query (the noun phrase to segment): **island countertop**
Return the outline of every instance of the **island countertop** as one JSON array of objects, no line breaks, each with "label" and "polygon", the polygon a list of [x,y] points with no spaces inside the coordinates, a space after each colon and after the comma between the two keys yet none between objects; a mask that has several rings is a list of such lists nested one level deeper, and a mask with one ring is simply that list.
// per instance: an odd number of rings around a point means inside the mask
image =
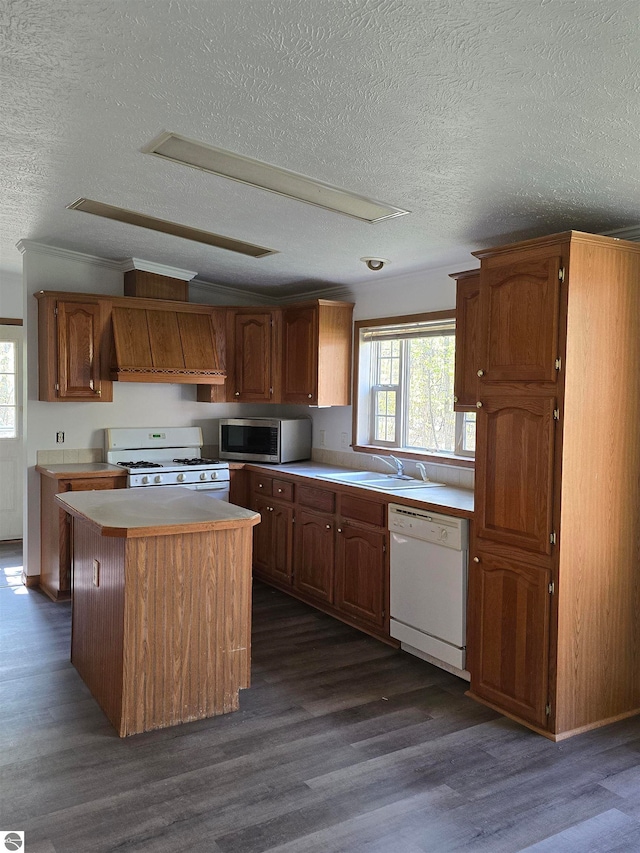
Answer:
[{"label": "island countertop", "polygon": [[214,499],[201,492],[184,488],[159,486],[140,489],[126,489],[64,493],[55,496],[55,500],[64,511],[87,522],[104,537],[133,538],[219,530],[256,525],[260,520],[259,514],[223,501]]}]

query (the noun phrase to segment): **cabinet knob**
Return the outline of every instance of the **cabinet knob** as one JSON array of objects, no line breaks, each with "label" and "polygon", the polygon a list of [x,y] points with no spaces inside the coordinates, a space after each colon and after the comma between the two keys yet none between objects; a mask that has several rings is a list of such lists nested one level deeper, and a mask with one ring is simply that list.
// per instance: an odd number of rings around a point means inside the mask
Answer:
[{"label": "cabinet knob", "polygon": [[240,392],[238,391],[236,391],[235,394],[236,397],[239,397],[240,396]]},{"label": "cabinet knob", "polygon": [[473,557],[473,562],[476,563],[480,563],[480,558],[478,556],[474,556],[476,557]]},{"label": "cabinet knob", "polygon": [[308,399],[312,399],[312,395],[313,396],[310,392],[308,395]]},{"label": "cabinet knob", "polygon": [[337,528],[337,532],[340,533],[342,533],[342,531],[343,533],[342,528]]},{"label": "cabinet knob", "polygon": [[96,394],[99,398],[101,395],[101,389],[99,389],[96,392]]},{"label": "cabinet knob", "polygon": [[281,488],[279,488],[277,489],[278,493],[282,493],[283,489]]},{"label": "cabinet knob", "polygon": [[477,376],[480,377],[484,376],[484,371],[483,369],[479,369],[477,372]]},{"label": "cabinet knob", "polygon": [[454,395],[454,399],[453,397],[454,403],[456,403],[458,402],[458,396]]},{"label": "cabinet knob", "polygon": [[261,483],[259,483],[258,486],[258,488],[262,489],[263,488],[263,484]]},{"label": "cabinet knob", "polygon": [[331,525],[330,524],[326,524],[326,529],[329,530],[331,529]]},{"label": "cabinet knob", "polygon": [[477,409],[482,408],[483,405],[481,401],[477,401],[476,404]]},{"label": "cabinet knob", "polygon": [[268,510],[271,512],[273,512],[273,507],[268,507]]}]

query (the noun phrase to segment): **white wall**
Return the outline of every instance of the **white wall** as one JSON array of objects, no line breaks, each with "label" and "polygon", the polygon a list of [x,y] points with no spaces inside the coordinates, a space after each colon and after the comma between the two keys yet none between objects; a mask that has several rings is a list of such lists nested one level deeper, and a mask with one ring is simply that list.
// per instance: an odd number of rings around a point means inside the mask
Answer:
[{"label": "white wall", "polygon": [[22,275],[12,272],[0,270],[0,318],[11,319],[23,319],[23,286]]}]

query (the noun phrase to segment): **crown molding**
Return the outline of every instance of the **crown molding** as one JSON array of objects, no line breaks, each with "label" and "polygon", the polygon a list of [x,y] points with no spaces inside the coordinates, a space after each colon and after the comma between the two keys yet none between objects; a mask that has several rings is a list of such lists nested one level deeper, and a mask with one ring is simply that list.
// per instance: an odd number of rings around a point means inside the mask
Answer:
[{"label": "crown molding", "polygon": [[122,272],[128,272],[134,270],[140,270],[181,280],[186,281],[190,281],[197,276],[197,272],[182,269],[137,258],[131,258],[121,262],[121,266]]},{"label": "crown molding", "polygon": [[67,260],[72,260],[79,261],[101,267],[121,271],[122,261],[111,260],[80,252],[57,247],[31,240],[23,239],[18,242],[16,246],[23,256],[27,252],[32,252],[61,258]]},{"label": "crown molding", "polygon": [[602,235],[635,242],[640,242],[640,225],[637,225],[624,228],[600,232]]},{"label": "crown molding", "polygon": [[267,296],[263,293],[244,289],[236,288],[226,285],[195,278],[189,282],[189,288],[206,292],[213,295],[218,295],[223,298],[231,300],[230,304],[238,303],[239,299],[242,303],[251,304],[275,305],[280,301],[278,298]]}]

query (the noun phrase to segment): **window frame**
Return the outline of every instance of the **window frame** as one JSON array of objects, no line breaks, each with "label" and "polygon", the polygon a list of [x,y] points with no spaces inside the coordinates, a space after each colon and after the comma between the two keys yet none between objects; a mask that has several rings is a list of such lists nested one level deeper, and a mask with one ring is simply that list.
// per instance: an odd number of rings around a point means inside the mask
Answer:
[{"label": "window frame", "polygon": [[[410,448],[399,448],[396,443],[382,442],[371,443],[369,436],[373,434],[372,430],[374,413],[371,402],[372,390],[378,387],[396,387],[394,386],[374,386],[368,383],[371,373],[370,348],[361,349],[361,338],[363,329],[374,329],[378,327],[455,320],[456,316],[455,309],[442,311],[360,320],[354,323],[354,350],[352,428],[353,442],[352,449],[357,452],[376,454],[383,450],[392,450],[394,454],[402,458],[473,468],[475,464],[475,453],[460,451],[459,444],[464,434],[464,412],[456,412],[456,418],[463,418],[462,429],[456,431],[456,447],[454,453],[440,453]],[[402,399],[402,375],[396,405],[406,405],[406,401]],[[368,414],[362,414],[363,404]]]}]

